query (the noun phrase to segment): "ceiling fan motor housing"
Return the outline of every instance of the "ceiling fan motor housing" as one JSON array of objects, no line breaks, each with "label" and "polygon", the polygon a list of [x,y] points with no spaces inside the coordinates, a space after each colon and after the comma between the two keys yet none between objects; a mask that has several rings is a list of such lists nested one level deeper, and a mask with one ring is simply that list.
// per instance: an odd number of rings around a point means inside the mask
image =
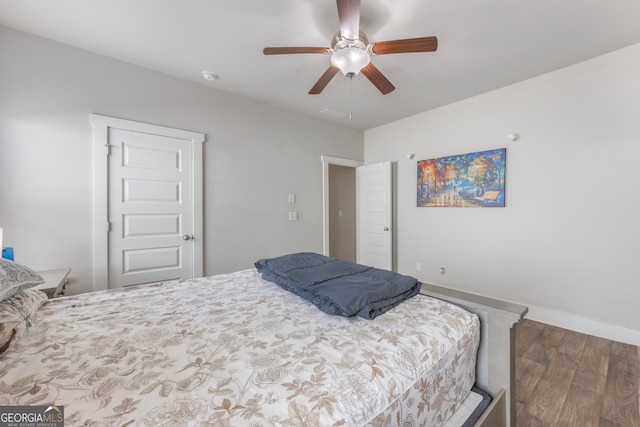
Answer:
[{"label": "ceiling fan motor housing", "polygon": [[334,37],[332,41],[332,47],[333,53],[331,59],[332,65],[340,69],[344,75],[351,78],[358,75],[362,69],[370,63],[370,56],[368,50],[368,41],[366,35],[360,31],[358,40],[353,41],[345,39],[339,31]]}]

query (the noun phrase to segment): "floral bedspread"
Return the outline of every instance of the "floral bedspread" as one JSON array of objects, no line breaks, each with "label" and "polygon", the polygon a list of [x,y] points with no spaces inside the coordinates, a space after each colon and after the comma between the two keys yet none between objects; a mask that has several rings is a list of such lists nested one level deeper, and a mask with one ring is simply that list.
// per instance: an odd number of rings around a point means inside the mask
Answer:
[{"label": "floral bedspread", "polygon": [[298,297],[261,278],[255,268],[239,272],[179,282],[145,285],[49,300],[40,308],[30,329],[17,338],[0,358],[0,405],[64,405],[65,425],[106,426],[116,425],[157,426],[356,426],[441,425],[464,399],[473,385],[480,326],[476,316],[448,303],[419,295],[373,320],[328,315]]}]

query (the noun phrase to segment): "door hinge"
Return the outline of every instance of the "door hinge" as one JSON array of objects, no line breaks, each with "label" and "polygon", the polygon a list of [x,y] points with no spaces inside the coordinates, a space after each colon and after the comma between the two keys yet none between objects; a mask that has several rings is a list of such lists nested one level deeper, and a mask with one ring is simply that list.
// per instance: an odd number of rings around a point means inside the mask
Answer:
[{"label": "door hinge", "polygon": [[111,145],[109,144],[104,144],[104,145],[106,148],[106,154],[108,157],[111,153]]},{"label": "door hinge", "polygon": [[106,231],[107,233],[111,231],[111,224],[108,220],[106,223]]}]

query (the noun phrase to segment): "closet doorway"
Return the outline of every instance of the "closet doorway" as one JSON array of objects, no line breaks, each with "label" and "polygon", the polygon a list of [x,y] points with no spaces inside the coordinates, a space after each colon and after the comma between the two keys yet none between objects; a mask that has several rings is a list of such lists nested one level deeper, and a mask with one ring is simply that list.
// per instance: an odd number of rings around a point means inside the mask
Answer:
[{"label": "closet doorway", "polygon": [[[364,165],[364,162],[347,159],[325,156],[321,156],[323,171],[323,254],[353,262],[357,260],[357,198],[356,191],[357,167]],[[348,223],[353,224],[350,232],[339,234],[339,230],[344,230]],[[345,195],[351,193],[353,196],[350,201]],[[337,207],[335,202],[340,203]]]},{"label": "closet doorway", "polygon": [[360,161],[322,156],[323,168],[323,250],[325,255],[367,265],[391,270],[393,266],[393,255],[392,170],[390,161],[367,165]]},{"label": "closet doorway", "polygon": [[329,256],[341,259],[355,263],[357,258],[356,247],[356,228],[357,224],[356,217],[356,168],[345,166],[330,164],[329,167]]}]

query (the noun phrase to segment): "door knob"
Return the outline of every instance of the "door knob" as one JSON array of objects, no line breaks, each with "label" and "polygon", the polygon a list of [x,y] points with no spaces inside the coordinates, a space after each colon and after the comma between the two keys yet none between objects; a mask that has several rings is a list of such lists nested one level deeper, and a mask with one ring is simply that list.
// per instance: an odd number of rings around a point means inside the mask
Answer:
[{"label": "door knob", "polygon": [[384,231],[389,231],[389,228],[388,227],[384,227]]},{"label": "door knob", "polygon": [[193,239],[191,238],[193,237],[187,234],[186,234],[182,236],[182,239],[186,241]]}]

